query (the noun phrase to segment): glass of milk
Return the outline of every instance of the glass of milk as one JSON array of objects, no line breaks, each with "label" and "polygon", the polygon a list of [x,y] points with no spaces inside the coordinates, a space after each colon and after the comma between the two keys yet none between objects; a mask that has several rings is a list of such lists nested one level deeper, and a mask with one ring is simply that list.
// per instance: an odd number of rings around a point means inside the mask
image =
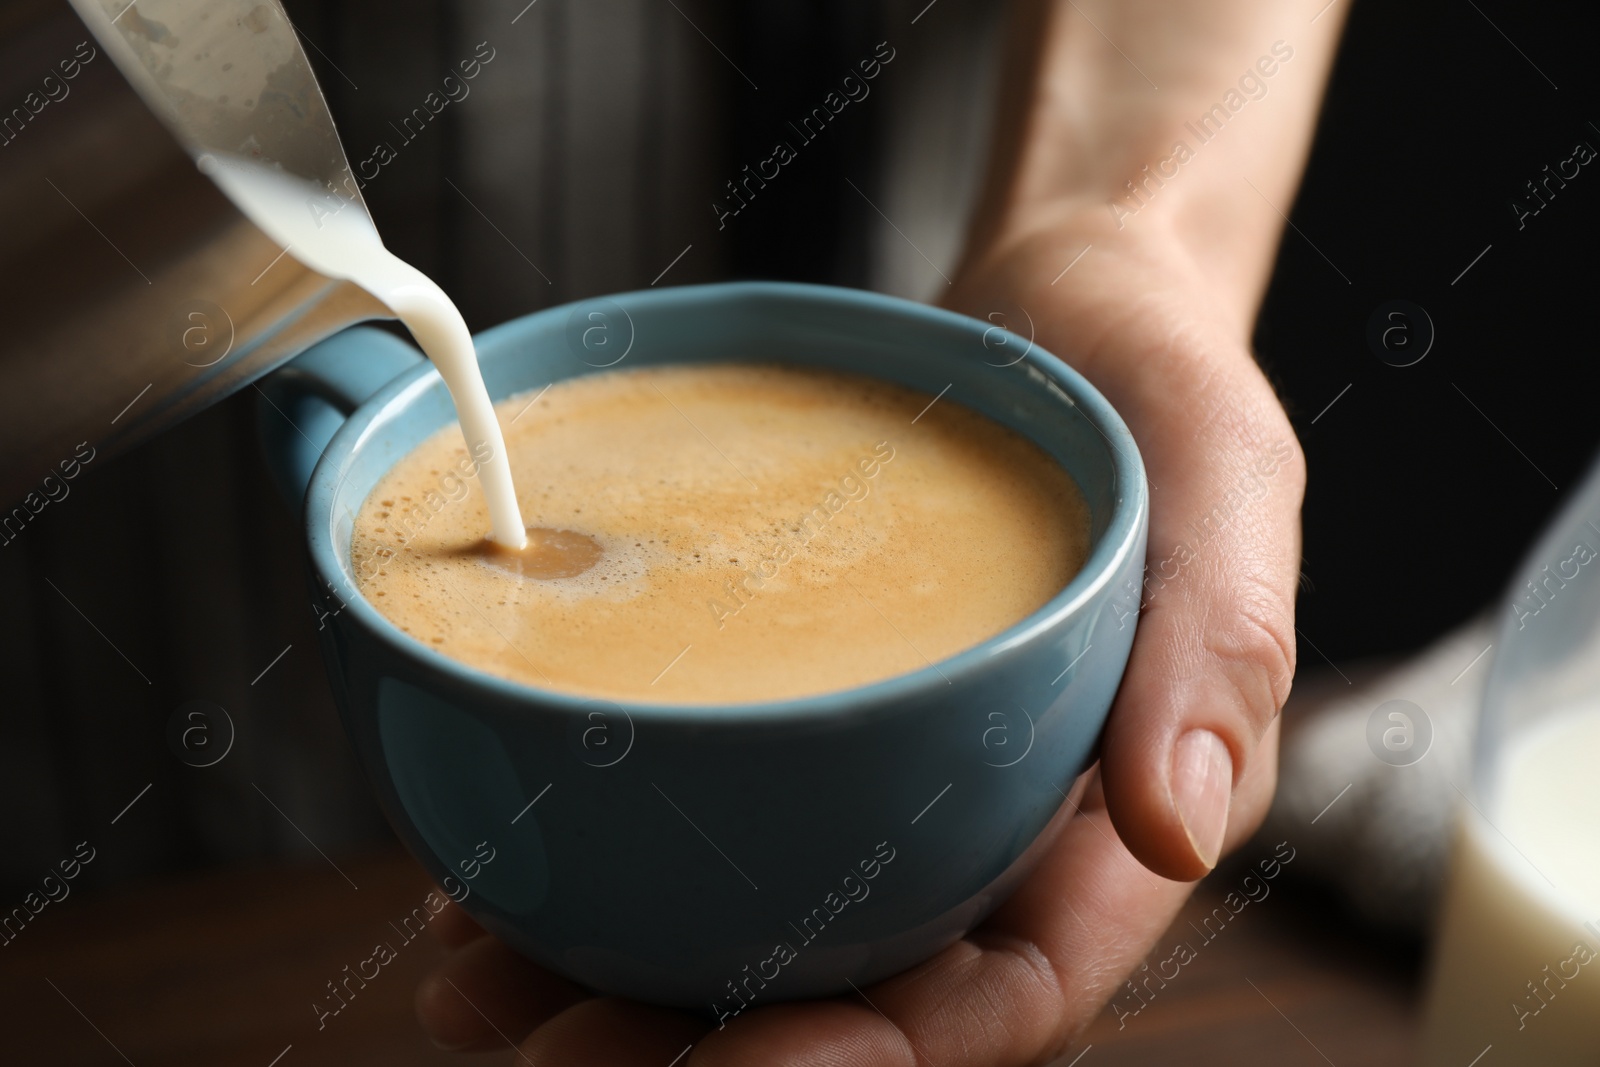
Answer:
[{"label": "glass of milk", "polygon": [[1600,471],[1598,464],[1522,565],[1509,592],[1488,676],[1470,783],[1458,783],[1458,817],[1453,857],[1433,954],[1422,1062],[1430,1067],[1600,1065]]}]

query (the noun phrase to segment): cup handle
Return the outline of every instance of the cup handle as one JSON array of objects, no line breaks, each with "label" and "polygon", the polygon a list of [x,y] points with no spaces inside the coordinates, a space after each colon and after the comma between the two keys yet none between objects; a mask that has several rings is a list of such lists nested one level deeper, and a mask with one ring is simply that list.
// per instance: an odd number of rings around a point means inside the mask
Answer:
[{"label": "cup handle", "polygon": [[315,466],[328,442],[350,414],[388,382],[425,359],[418,350],[392,334],[369,326],[358,326],[343,331],[315,345],[261,382],[257,410],[258,433],[272,480],[288,506],[298,514]]}]

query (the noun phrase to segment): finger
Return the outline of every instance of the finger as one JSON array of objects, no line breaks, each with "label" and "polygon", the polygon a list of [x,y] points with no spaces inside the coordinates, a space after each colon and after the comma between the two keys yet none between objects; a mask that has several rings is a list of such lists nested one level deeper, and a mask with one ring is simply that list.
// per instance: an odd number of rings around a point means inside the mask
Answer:
[{"label": "finger", "polygon": [[593,1064],[609,1067],[663,1067],[684,1062],[684,1054],[708,1028],[709,1023],[688,1013],[615,998],[594,998],[578,1003],[541,1025],[520,1046],[518,1064],[550,1065]]},{"label": "finger", "polygon": [[1165,352],[1141,362],[1171,393],[1139,396],[1140,424],[1155,428],[1141,441],[1153,485],[1149,544],[1137,638],[1102,741],[1102,777],[1109,810],[1129,849],[1155,873],[1181,880],[1195,880],[1215,865],[1229,836],[1230,815],[1249,823],[1261,817],[1265,800],[1258,790],[1241,799],[1235,794],[1287,696],[1295,662],[1293,607],[1299,567],[1299,509],[1304,485],[1301,451],[1265,380],[1244,354],[1232,359],[1217,345],[1191,339],[1184,353]]},{"label": "finger", "polygon": [[420,1024],[436,1045],[449,1050],[488,1050],[519,1041],[546,1020],[589,996],[582,988],[543,969],[491,936],[475,940],[452,954],[420,983],[413,1001]]},{"label": "finger", "polygon": [[769,1067],[774,1064],[860,1064],[875,1067],[920,1067],[925,1064],[982,1063],[1005,1067],[1046,1061],[1086,1026],[1170,924],[1192,886],[1161,879],[1148,871],[1124,848],[1104,811],[1070,818],[1071,805],[1063,805],[1064,827],[1039,867],[1011,899],[973,934],[905,974],[824,1005],[784,1005],[748,1010],[724,1029],[711,1031],[690,1056],[689,1067]]},{"label": "finger", "polygon": [[917,1063],[914,1049],[903,1032],[859,998],[854,1003],[838,1000],[799,1004],[778,1004],[759,1009],[721,1030],[712,1029],[695,1049],[686,1067],[742,1067],[759,1064],[763,1067],[903,1067]]},{"label": "finger", "polygon": [[1279,760],[1279,743],[1282,721],[1281,716],[1271,723],[1253,755],[1246,763],[1246,768],[1235,788],[1231,813],[1222,853],[1228,855],[1252,837],[1260,827],[1270,807],[1277,784]]},{"label": "finger", "polygon": [[1043,1062],[1058,1054],[1094,1019],[1175,918],[1193,885],[1160,878],[1144,868],[1122,844],[1107,813],[1090,811],[1072,821],[1040,870],[987,922],[962,942],[923,966],[870,992],[878,1007],[895,1019],[931,1062],[948,1062],[965,1054],[974,1063],[1021,1064]]},{"label": "finger", "polygon": [[452,901],[435,917],[428,927],[440,943],[448,950],[458,949],[475,940],[487,936],[487,932],[458,905]]}]

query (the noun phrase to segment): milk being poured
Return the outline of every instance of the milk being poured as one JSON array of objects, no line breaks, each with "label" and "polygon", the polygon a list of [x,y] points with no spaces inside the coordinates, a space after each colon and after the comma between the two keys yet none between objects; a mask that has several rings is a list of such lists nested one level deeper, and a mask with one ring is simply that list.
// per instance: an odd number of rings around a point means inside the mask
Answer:
[{"label": "milk being poured", "polygon": [[241,158],[206,155],[199,160],[199,168],[221,187],[252,222],[286,248],[287,254],[326,276],[350,281],[366,290],[394,312],[433,363],[450,392],[470,454],[479,455],[484,444],[490,457],[479,466],[479,479],[487,499],[493,542],[509,548],[522,549],[527,542],[501,431],[479,367],[468,328],[452,301],[432,280],[388,251],[364,210],[355,204],[301,179]]}]

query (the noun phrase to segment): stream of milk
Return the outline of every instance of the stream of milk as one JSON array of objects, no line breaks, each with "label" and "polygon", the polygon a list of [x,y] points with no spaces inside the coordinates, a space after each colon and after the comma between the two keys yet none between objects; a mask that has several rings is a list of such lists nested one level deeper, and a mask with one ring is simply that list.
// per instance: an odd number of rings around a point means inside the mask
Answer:
[{"label": "stream of milk", "polygon": [[388,251],[366,212],[354,201],[332,194],[307,181],[243,158],[209,154],[198,159],[199,168],[221,187],[248,218],[302,263],[326,276],[350,281],[366,290],[394,312],[438,370],[453,400],[470,454],[478,456],[486,445],[489,458],[480,464],[478,474],[488,505],[492,541],[509,548],[523,549],[526,538],[501,431],[479,367],[470,332],[453,302],[432,280]]}]

